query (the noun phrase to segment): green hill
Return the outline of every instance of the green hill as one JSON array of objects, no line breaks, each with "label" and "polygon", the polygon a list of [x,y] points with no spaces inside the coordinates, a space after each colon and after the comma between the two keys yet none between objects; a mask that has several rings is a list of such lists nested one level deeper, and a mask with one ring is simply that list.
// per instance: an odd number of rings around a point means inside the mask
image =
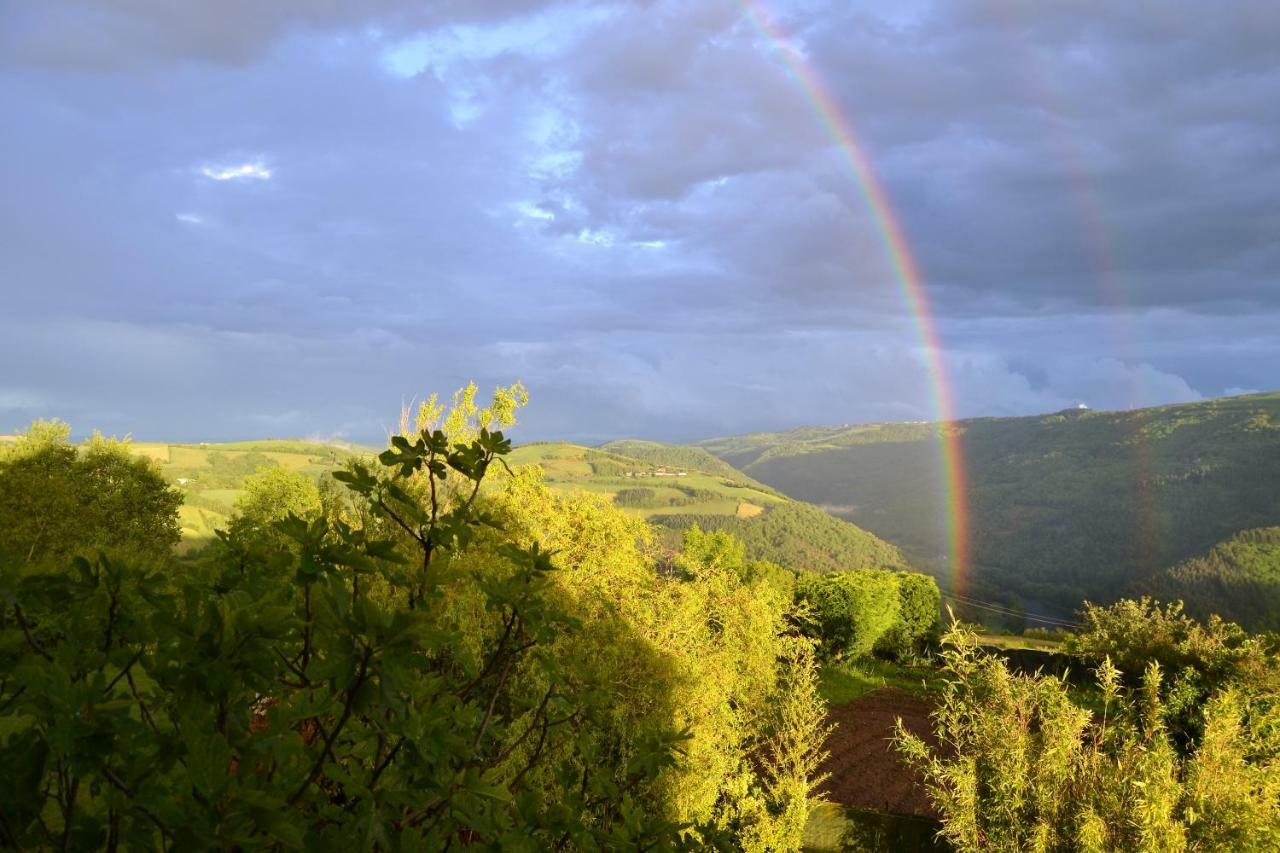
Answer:
[{"label": "green hill", "polygon": [[779,494],[772,488],[748,477],[740,471],[703,448],[697,447],[664,444],[659,442],[634,439],[613,440],[600,446],[600,450],[659,466],[665,466],[674,468],[695,469],[702,472],[718,475],[749,484],[771,494]]},{"label": "green hill", "polygon": [[[712,472],[680,463],[706,460],[701,453],[685,448],[683,453],[666,453],[661,444],[621,442],[597,449],[568,444],[532,444],[517,448],[507,460],[513,465],[539,464],[550,487],[565,491],[582,490],[605,495],[623,508],[656,524],[669,544],[677,542],[680,531],[696,522],[705,529],[726,529],[746,542],[748,558],[772,561],[791,568],[825,571],[873,566],[905,570],[907,563],[899,549],[852,524],[833,517],[816,508],[791,499],[717,461]],[[638,446],[646,458],[629,457],[606,448]]]},{"label": "green hill", "polygon": [[1022,606],[1070,612],[1085,598],[1108,601],[1162,571],[1204,552],[1240,531],[1280,524],[1280,394],[1272,393],[1122,412],[1071,410],[1045,416],[967,420],[948,425],[917,423],[803,429],[709,440],[696,445],[789,495],[818,505],[902,547],[910,558],[945,576],[946,533],[938,448],[940,429],[955,431],[969,472],[967,503],[971,521],[973,594]]},{"label": "green hill", "polygon": [[1230,614],[1232,619],[1252,631],[1280,631],[1280,527],[1270,527],[1241,532],[1218,544],[1204,554],[1187,560],[1140,583],[1135,591],[1164,600],[1184,600],[1191,615],[1204,619],[1211,613]]},{"label": "green hill", "polygon": [[133,453],[148,456],[158,462],[165,477],[183,493],[183,503],[180,512],[184,548],[196,547],[210,540],[215,529],[224,527],[241,489],[244,478],[264,467],[278,466],[300,471],[318,478],[337,467],[350,455],[373,452],[366,449],[353,446],[294,440],[273,440],[220,443],[174,444],[148,442],[131,442]]}]

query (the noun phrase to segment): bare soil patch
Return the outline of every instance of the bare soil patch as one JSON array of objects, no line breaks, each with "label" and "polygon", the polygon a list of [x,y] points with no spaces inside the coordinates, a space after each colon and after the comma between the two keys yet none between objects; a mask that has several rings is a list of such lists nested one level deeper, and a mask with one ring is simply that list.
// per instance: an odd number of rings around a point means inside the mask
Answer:
[{"label": "bare soil patch", "polygon": [[867,694],[851,702],[829,708],[828,722],[836,727],[826,744],[829,755],[821,770],[831,775],[821,790],[829,800],[842,805],[888,813],[936,818],[937,814],[930,804],[920,776],[903,763],[892,744],[895,720],[900,717],[907,729],[936,748],[937,744],[929,718],[932,708],[928,699],[898,688],[886,687]]}]

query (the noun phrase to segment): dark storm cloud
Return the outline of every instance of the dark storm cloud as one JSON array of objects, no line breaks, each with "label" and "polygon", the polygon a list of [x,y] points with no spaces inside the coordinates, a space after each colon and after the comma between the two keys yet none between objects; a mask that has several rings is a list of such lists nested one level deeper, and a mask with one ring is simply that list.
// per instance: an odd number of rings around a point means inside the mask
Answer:
[{"label": "dark storm cloud", "polygon": [[[0,206],[0,432],[38,415],[163,438],[206,438],[339,432],[376,440],[402,397],[475,379],[490,384],[521,376],[535,393],[524,435],[599,438],[628,433],[677,438],[801,423],[931,417],[934,382],[868,204],[776,46],[731,2],[401,2],[70,0],[8,3],[0,11],[0,100],[8,116],[0,144],[5,190]],[[1280,13],[1273,3],[942,2],[865,5],[782,0],[767,5],[856,129],[904,224],[925,274],[962,414],[1015,414],[1073,405],[1130,406],[1274,386],[1280,341]]]}]

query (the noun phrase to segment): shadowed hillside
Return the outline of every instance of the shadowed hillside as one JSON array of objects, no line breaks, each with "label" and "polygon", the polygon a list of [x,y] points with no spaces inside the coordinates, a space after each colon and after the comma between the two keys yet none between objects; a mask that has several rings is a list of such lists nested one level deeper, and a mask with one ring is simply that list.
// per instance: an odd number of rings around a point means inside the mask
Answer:
[{"label": "shadowed hillside", "polygon": [[804,429],[710,440],[697,445],[787,494],[818,505],[901,546],[910,557],[944,575],[946,547],[938,449],[940,428],[957,430],[969,474],[968,506],[972,525],[973,590],[984,597],[1070,613],[1083,598],[1110,600],[1149,577],[1206,551],[1239,531],[1280,524],[1280,394],[1261,394],[1124,412],[1067,411],[1043,416],[960,421],[945,427],[923,423]]}]

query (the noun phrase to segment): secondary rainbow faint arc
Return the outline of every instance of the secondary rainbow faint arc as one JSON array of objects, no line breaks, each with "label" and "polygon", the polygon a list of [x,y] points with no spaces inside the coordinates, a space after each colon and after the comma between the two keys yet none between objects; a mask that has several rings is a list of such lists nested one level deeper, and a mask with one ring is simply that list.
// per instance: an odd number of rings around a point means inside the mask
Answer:
[{"label": "secondary rainbow faint arc", "polygon": [[956,420],[953,395],[943,359],[941,343],[919,267],[911,251],[906,235],[851,123],[842,112],[817,73],[758,0],[738,0],[752,24],[775,45],[812,108],[840,152],[869,211],[925,349],[930,382],[939,424],[940,455],[942,459],[949,566],[954,590],[964,590],[969,566],[969,528],[966,474],[959,431],[947,423]]}]

